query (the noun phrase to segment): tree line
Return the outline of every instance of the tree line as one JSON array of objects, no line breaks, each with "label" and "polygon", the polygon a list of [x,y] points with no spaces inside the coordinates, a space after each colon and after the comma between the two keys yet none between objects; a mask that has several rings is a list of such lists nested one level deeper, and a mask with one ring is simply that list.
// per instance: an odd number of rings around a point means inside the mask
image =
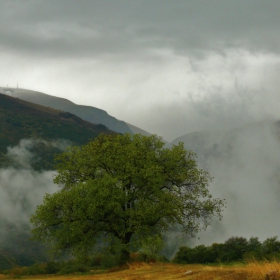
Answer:
[{"label": "tree line", "polygon": [[192,248],[185,246],[180,247],[179,251],[178,251],[173,259],[173,262],[178,263],[184,263],[188,264],[199,263],[209,263],[232,262],[242,261],[246,262],[251,261],[274,260],[280,260],[280,242],[277,236],[269,238],[261,242],[258,237],[251,237],[249,240],[244,237],[232,237],[227,240],[223,243],[213,243],[211,246],[199,245]]}]

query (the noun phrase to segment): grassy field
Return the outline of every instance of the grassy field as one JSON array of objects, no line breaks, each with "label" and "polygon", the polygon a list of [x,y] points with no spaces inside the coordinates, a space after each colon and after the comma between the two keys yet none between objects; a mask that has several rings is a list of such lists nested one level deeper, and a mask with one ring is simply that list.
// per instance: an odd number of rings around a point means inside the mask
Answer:
[{"label": "grassy field", "polygon": [[[280,271],[280,263],[273,262],[271,263],[251,263],[246,265],[218,266],[196,265],[181,265],[161,263],[150,264],[144,263],[134,263],[130,265],[128,269],[120,271],[113,271],[95,275],[79,275],[57,276],[37,276],[21,277],[21,279],[33,279],[68,280],[88,279],[99,280],[138,280],[142,279],[165,280],[178,279],[201,280],[241,280],[252,279],[256,280],[263,279],[280,279],[280,276],[271,276],[267,278],[266,274],[272,271]],[[11,276],[0,275],[0,279],[11,278]]]}]

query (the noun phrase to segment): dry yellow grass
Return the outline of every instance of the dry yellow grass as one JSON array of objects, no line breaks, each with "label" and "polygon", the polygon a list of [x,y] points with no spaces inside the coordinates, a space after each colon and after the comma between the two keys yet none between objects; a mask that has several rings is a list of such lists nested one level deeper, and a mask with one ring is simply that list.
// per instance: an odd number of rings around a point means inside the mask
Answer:
[{"label": "dry yellow grass", "polygon": [[[39,279],[62,280],[76,280],[80,279],[91,280],[138,280],[142,279],[165,280],[177,279],[200,280],[260,280],[264,280],[266,275],[270,271],[280,271],[280,263],[275,262],[269,263],[260,263],[256,262],[245,265],[227,266],[187,265],[166,264],[160,263],[151,264],[143,263],[136,263],[130,264],[127,270],[112,272],[108,272],[103,274],[93,275],[53,276],[45,276],[23,277],[23,279],[33,279],[31,280]],[[185,273],[191,270],[190,275]],[[273,279],[280,279],[280,278],[270,278]]]}]

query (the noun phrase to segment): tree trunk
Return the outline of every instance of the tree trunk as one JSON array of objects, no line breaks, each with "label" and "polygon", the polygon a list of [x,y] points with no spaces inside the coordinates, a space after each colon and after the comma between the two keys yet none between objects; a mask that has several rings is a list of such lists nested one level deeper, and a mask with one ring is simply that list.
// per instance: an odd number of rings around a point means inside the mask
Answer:
[{"label": "tree trunk", "polygon": [[132,233],[126,233],[126,234],[122,240],[122,245],[123,247],[121,252],[120,261],[120,265],[124,264],[128,262],[130,258],[130,254],[129,250],[130,240],[132,236]]}]

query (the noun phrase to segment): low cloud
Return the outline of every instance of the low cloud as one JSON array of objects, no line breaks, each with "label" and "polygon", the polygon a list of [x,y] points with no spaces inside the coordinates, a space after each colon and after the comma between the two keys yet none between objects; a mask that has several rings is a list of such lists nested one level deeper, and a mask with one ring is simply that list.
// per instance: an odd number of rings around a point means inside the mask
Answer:
[{"label": "low cloud", "polygon": [[42,204],[44,193],[52,193],[58,190],[58,187],[53,182],[54,171],[35,172],[35,171],[24,169],[19,169],[9,168],[7,169],[0,169],[0,190],[1,194],[0,201],[0,216],[1,222],[5,222],[11,224],[15,224],[19,225],[24,224],[29,224],[30,217],[35,212],[37,205]]},{"label": "low cloud", "polygon": [[40,159],[33,151],[34,148],[38,146],[43,145],[46,147],[53,147],[63,151],[70,145],[71,145],[71,141],[63,139],[48,141],[41,139],[21,139],[18,145],[11,147],[7,147],[7,153],[6,155],[12,165],[17,167],[18,169],[31,170],[32,168],[32,163],[40,161]]},{"label": "low cloud", "polygon": [[10,161],[11,167],[4,168],[0,169],[0,190],[1,194],[0,199],[0,222],[1,224],[0,239],[3,239],[8,234],[7,227],[16,227],[19,231],[31,227],[29,222],[31,215],[35,212],[37,205],[39,205],[43,202],[43,198],[46,193],[53,193],[59,190],[57,185],[53,184],[53,178],[55,174],[55,171],[42,171],[38,172],[32,169],[32,162],[38,160],[32,150],[33,147],[39,144],[49,145],[64,150],[69,144],[69,142],[61,140],[51,141],[28,139],[22,139],[17,146],[7,148],[7,157]]},{"label": "low cloud", "polygon": [[[46,193],[54,193],[59,189],[53,182],[53,177],[55,173],[52,171],[47,171],[37,172],[30,169],[26,169],[27,164],[24,169],[16,169],[11,167],[6,169],[0,169],[0,190],[1,194],[0,199],[0,247],[3,255],[8,259],[12,258],[16,260],[17,264],[22,266],[36,262],[45,261],[47,258],[44,247],[30,239],[31,235],[30,231],[31,229],[30,218],[35,212],[37,205],[39,205],[43,202],[43,198]],[[23,158],[19,161],[25,164],[25,160],[31,156],[28,154],[23,154]]]},{"label": "low cloud", "polygon": [[199,156],[199,165],[208,170],[214,179],[210,189],[214,196],[226,199],[227,204],[222,221],[214,221],[212,225],[206,231],[199,234],[200,240],[191,241],[197,243],[211,244],[214,242],[220,243],[233,236],[242,236],[248,238],[252,236],[257,236],[262,240],[279,234],[280,228],[278,221],[280,210],[279,204],[280,194],[279,190],[280,180],[279,172],[280,168],[280,154],[279,123],[269,122],[262,122],[253,124],[229,131],[225,131],[221,141],[212,141],[212,148],[198,150]]}]

